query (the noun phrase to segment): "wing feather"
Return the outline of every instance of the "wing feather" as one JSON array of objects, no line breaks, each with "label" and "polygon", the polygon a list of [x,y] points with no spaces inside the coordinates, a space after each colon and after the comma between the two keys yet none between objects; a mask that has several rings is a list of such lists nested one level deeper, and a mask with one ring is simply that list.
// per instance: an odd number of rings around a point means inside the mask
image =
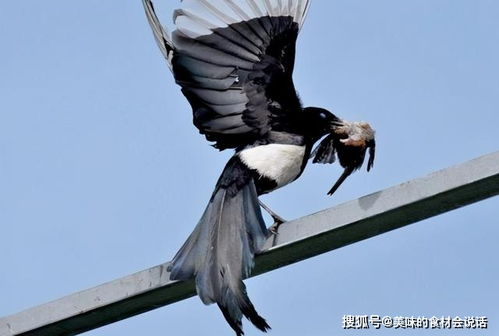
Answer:
[{"label": "wing feather", "polygon": [[153,4],[151,0],[143,0],[143,4],[148,21],[152,29],[154,37],[159,48],[166,60],[171,71],[172,69],[171,59],[173,58],[174,46],[170,35],[168,31],[163,27],[158,18],[155,12]]},{"label": "wing feather", "polygon": [[[182,91],[192,106],[195,126],[219,149],[236,148],[246,145],[274,130],[292,127],[296,114],[302,111],[301,104],[294,89],[292,78],[294,63],[296,38],[310,4],[310,0],[184,0],[181,8],[174,12],[174,21],[177,27],[169,40],[174,48],[171,63],[176,82],[182,87]],[[155,36],[170,36],[160,26],[150,0],[143,0]]]},{"label": "wing feather", "polygon": [[201,89],[192,89],[188,89],[204,102],[210,105],[230,105],[237,104],[248,103],[248,97],[239,90],[228,90],[224,91]]}]

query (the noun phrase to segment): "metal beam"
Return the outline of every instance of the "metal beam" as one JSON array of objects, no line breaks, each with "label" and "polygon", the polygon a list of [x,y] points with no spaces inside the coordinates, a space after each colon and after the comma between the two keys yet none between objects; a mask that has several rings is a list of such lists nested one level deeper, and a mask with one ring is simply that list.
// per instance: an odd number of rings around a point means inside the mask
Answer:
[{"label": "metal beam", "polygon": [[[416,179],[287,223],[281,226],[278,234],[267,241],[265,251],[256,258],[256,266],[253,275],[264,273],[301,260],[405,226],[410,224],[499,194],[499,151],[462,164],[439,171],[422,178]],[[182,282],[170,281],[166,263],[62,298],[0,319],[0,336],[25,335],[74,335],[194,296],[195,292],[192,282]]]}]

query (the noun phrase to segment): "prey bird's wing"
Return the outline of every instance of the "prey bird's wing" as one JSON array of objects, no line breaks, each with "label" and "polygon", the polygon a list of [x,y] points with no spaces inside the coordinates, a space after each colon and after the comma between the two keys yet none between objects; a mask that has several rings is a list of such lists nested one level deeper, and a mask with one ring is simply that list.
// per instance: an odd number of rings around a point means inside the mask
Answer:
[{"label": "prey bird's wing", "polygon": [[[310,0],[184,0],[181,8],[175,11],[174,20],[177,28],[170,38],[157,19],[149,0],[143,0],[156,38],[166,57],[170,62],[176,82],[182,87],[182,91],[192,106],[194,124],[209,141],[215,142],[214,146],[220,149],[241,147],[262,138],[270,131],[293,131],[297,126],[297,115],[302,112],[301,104],[294,88],[292,74],[294,65],[296,40],[310,4]],[[172,46],[171,59],[169,51]]]}]

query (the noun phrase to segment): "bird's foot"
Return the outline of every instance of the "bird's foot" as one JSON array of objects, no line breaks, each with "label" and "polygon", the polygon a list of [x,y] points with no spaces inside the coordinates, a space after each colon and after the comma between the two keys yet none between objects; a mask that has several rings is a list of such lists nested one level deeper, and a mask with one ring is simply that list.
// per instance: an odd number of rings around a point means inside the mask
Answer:
[{"label": "bird's foot", "polygon": [[259,199],[259,203],[262,208],[273,218],[274,222],[275,223],[268,228],[268,229],[271,234],[277,234],[278,228],[281,224],[287,221],[273,211],[260,200]]},{"label": "bird's foot", "polygon": [[273,215],[274,223],[274,224],[269,227],[268,230],[271,234],[275,234],[274,235],[278,233],[278,229],[280,225],[286,222],[286,220],[281,217],[277,215]]}]

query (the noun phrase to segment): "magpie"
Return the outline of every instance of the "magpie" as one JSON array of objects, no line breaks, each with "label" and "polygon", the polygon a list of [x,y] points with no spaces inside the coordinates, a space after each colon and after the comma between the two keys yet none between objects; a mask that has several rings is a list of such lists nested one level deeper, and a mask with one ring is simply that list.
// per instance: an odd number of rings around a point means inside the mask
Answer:
[{"label": "magpie", "polygon": [[[160,23],[151,0],[143,0],[145,11],[157,42],[182,92],[192,107],[194,126],[219,150],[232,149],[235,153],[229,160],[216,184],[215,189],[203,214],[194,230],[172,260],[170,267],[170,279],[175,280],[188,280],[194,278],[197,292],[204,305],[216,303],[237,336],[243,335],[242,322],[243,315],[263,332],[271,328],[265,319],[258,314],[247,294],[243,279],[249,276],[253,266],[255,254],[260,252],[269,232],[262,217],[260,205],[268,210],[278,226],[283,220],[260,202],[257,197],[289,184],[300,176],[310,158],[316,163],[333,163],[337,158],[344,172],[328,193],[333,193],[348,176],[363,165],[365,155],[369,150],[368,171],[373,166],[375,149],[374,131],[368,123],[343,121],[325,108],[303,107],[292,80],[297,38],[310,5],[310,0],[183,0],[180,8],[174,11],[173,18],[176,28],[171,34]],[[319,145],[313,148],[321,138]]]}]

